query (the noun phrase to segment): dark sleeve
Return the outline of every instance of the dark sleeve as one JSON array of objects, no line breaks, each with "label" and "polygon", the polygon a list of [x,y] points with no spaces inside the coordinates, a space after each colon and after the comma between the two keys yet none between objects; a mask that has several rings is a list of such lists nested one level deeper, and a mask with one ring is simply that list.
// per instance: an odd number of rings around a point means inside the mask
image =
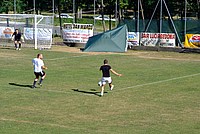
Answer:
[{"label": "dark sleeve", "polygon": [[101,71],[102,69],[102,65],[99,70]]},{"label": "dark sleeve", "polygon": [[109,64],[109,69],[110,71],[111,67]]},{"label": "dark sleeve", "polygon": [[13,37],[16,33],[15,32],[12,34]]}]

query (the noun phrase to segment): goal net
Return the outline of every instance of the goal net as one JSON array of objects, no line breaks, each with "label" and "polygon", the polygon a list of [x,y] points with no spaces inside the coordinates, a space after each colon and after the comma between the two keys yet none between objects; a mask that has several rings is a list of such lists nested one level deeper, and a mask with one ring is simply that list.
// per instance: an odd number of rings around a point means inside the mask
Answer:
[{"label": "goal net", "polygon": [[51,48],[52,42],[53,21],[53,16],[34,15],[32,14],[0,14],[0,38],[1,42],[0,45],[5,46],[14,46],[12,39],[12,35],[15,29],[20,29],[18,30],[22,33],[22,37],[24,38],[24,43],[22,43],[22,47],[33,47],[36,49]]}]

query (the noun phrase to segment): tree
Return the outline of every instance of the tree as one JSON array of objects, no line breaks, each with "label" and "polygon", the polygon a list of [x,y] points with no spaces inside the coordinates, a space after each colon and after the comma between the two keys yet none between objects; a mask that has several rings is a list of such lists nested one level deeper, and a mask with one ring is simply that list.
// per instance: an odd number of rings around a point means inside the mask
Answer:
[{"label": "tree", "polygon": [[27,6],[25,1],[27,0],[16,0],[16,12],[19,13],[23,13],[24,10],[26,6]]},{"label": "tree", "polygon": [[1,1],[0,2],[0,7],[1,5],[0,12],[0,13],[4,13],[8,14],[10,12],[8,11],[13,11],[13,7],[14,9],[13,4],[13,0],[11,3],[11,0],[3,0]]}]

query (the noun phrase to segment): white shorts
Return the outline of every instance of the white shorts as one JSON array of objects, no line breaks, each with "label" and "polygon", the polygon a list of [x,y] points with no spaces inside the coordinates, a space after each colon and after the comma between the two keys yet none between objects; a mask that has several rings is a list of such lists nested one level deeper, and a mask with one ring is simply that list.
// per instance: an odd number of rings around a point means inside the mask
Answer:
[{"label": "white shorts", "polygon": [[99,81],[98,85],[101,86],[106,84],[107,83],[112,83],[112,81],[111,77],[102,77],[101,81]]}]

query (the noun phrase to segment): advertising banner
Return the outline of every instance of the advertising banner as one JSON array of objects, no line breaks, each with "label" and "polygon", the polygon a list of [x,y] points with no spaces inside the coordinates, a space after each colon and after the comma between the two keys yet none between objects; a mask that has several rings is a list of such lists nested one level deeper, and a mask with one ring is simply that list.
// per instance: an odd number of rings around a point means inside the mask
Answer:
[{"label": "advertising banner", "polygon": [[86,43],[88,41],[89,37],[93,36],[93,30],[83,29],[63,29],[63,39],[65,42],[74,43]]},{"label": "advertising banner", "polygon": [[133,46],[139,46],[139,32],[128,32],[128,45]]},{"label": "advertising banner", "polygon": [[200,47],[200,34],[186,34],[185,39],[184,47],[195,48],[196,48]]},{"label": "advertising banner", "polygon": [[[40,40],[51,40],[52,34],[52,29],[42,28],[37,28],[37,39]],[[33,35],[34,31],[33,30],[35,29],[32,28],[24,28],[24,38],[27,40],[33,40],[34,38],[34,33]]]},{"label": "advertising banner", "polygon": [[87,42],[89,38],[89,37],[93,36],[93,25],[91,24],[87,24],[71,23],[64,23],[63,28],[63,41],[67,43],[87,43]]},{"label": "advertising banner", "polygon": [[157,46],[170,47],[174,47],[176,46],[175,41],[176,37],[174,33],[142,33],[141,35],[141,39],[140,41],[141,45],[146,46]]},{"label": "advertising banner", "polygon": [[0,27],[0,38],[9,39],[11,39],[12,35],[14,32],[14,27]]}]

